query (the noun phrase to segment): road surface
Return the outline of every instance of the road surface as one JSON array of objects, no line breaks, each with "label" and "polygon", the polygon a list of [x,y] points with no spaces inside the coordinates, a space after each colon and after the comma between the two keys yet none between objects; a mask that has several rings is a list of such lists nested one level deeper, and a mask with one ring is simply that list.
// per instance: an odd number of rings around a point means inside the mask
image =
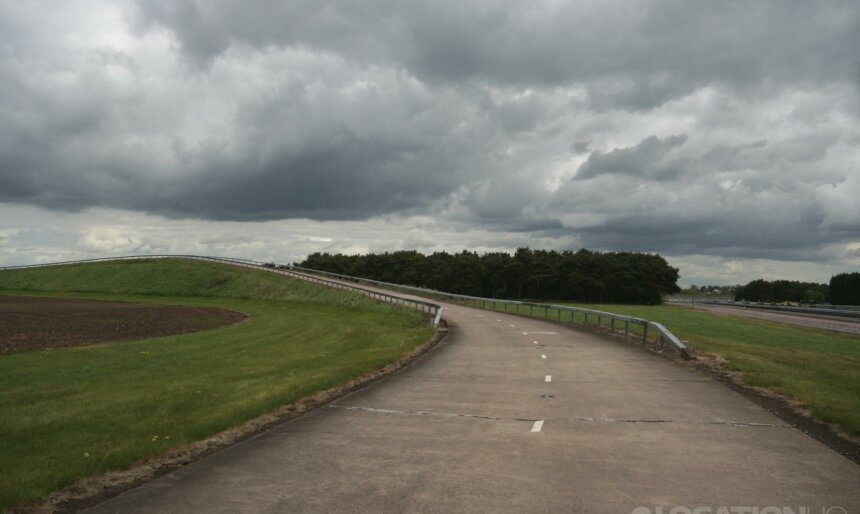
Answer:
[{"label": "road surface", "polygon": [[854,334],[860,334],[860,319],[832,316],[773,311],[769,310],[696,303],[696,309],[704,309],[719,314],[731,315],[801,326]]},{"label": "road surface", "polygon": [[716,512],[721,507],[790,507],[795,512],[838,514],[860,512],[860,467],[711,379],[625,342],[539,320],[448,305],[449,335],[436,349],[398,373],[309,414],[159,478],[87,511],[91,513],[158,513],[427,512],[581,512],[618,513],[670,511],[672,507],[711,508],[700,512]]}]

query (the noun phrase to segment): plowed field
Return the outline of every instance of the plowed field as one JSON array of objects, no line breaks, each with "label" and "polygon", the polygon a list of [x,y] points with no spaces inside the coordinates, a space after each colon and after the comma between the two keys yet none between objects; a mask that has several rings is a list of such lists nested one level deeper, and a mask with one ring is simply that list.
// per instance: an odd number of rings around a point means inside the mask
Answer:
[{"label": "plowed field", "polygon": [[146,304],[79,299],[18,296],[0,296],[0,354],[49,348],[67,347],[114,341],[135,340],[203,330],[242,321],[246,316],[238,312],[222,309],[173,305]]}]

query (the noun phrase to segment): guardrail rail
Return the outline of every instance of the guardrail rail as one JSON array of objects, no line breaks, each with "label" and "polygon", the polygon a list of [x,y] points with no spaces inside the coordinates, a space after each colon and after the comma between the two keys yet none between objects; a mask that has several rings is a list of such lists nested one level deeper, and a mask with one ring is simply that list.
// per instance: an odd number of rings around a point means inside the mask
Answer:
[{"label": "guardrail rail", "polygon": [[197,260],[237,265],[256,269],[260,269],[338,289],[347,290],[364,294],[374,300],[398,306],[413,308],[430,316],[431,323],[434,327],[438,325],[442,318],[444,308],[441,304],[399,296],[360,287],[339,281],[329,280],[297,271],[288,266],[279,266],[272,263],[238,258],[199,256],[193,255],[142,255],[138,256],[129,256],[111,257],[15,266],[0,267],[0,270],[21,269],[115,261],[165,259],[178,259]]},{"label": "guardrail rail", "polygon": [[700,300],[699,303],[710,305],[722,306],[740,308],[765,310],[803,314],[812,314],[852,318],[860,320],[860,310],[852,306],[829,306],[825,307],[821,306],[805,305],[789,305],[760,302],[732,301],[708,300]]},{"label": "guardrail rail", "polygon": [[[693,359],[694,357],[687,341],[682,341],[662,324],[640,318],[580,307],[487,298],[456,294],[356,277],[295,266],[288,267],[310,274],[318,274],[361,283],[413,292],[426,296],[448,299],[455,302],[497,311],[499,306],[504,306],[502,311],[516,314],[534,316],[535,309],[544,313],[544,318],[576,323],[577,313],[582,319],[582,324],[589,326],[589,315],[593,321],[593,325],[600,329],[604,328],[615,333],[623,333],[626,339],[632,335],[637,336],[643,345],[652,345],[652,349],[660,353],[668,349],[675,350],[683,359]],[[623,323],[624,328],[622,332],[619,324]],[[522,312],[527,308],[529,313]],[[637,329],[631,332],[631,328]]]},{"label": "guardrail rail", "polygon": [[[379,301],[395,305],[409,306],[430,315],[433,326],[437,326],[442,318],[444,308],[441,304],[394,295],[345,283],[350,282],[416,293],[426,297],[446,299],[456,303],[494,310],[501,308],[506,312],[522,315],[535,316],[535,310],[543,312],[544,318],[577,323],[578,314],[582,324],[608,330],[614,333],[622,333],[626,338],[637,337],[643,345],[651,345],[652,349],[661,353],[668,349],[673,350],[686,359],[694,358],[688,343],[679,339],[662,324],[640,318],[580,307],[487,298],[457,294],[310,269],[292,265],[284,265],[247,259],[190,255],[137,255],[99,258],[71,261],[4,267],[0,269],[18,269],[110,261],[160,259],[166,258],[200,260],[238,265],[260,269],[318,283],[325,286],[359,292]],[[321,277],[333,277],[335,281]],[[620,328],[619,323],[623,323],[623,332]],[[589,324],[589,316],[593,322]]]}]

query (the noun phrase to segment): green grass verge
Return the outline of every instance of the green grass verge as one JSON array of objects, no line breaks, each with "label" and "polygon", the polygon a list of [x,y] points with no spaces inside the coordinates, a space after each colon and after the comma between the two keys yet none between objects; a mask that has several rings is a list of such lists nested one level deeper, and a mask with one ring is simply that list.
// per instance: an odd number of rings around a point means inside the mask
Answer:
[{"label": "green grass verge", "polygon": [[[764,387],[800,401],[807,406],[815,417],[838,426],[849,435],[860,436],[860,336],[849,334],[713,313],[688,307],[666,305],[652,306],[590,304],[569,304],[583,307],[637,317],[661,323],[679,338],[688,341],[695,351],[712,353],[725,358],[729,369],[742,372],[746,383],[753,386]],[[558,320],[559,310],[534,308],[531,315]],[[516,306],[497,304],[498,312],[516,313]],[[561,311],[562,321],[571,321],[569,312]],[[640,328],[633,326],[630,333],[638,336],[642,333]],[[529,308],[524,306],[520,308],[520,314],[529,315]],[[583,315],[577,313],[575,322],[582,323]],[[591,315],[588,322],[594,327],[596,319]],[[604,318],[601,324],[607,328],[610,321]],[[623,330],[623,324],[618,324],[617,329]]]},{"label": "green grass verge", "polygon": [[105,263],[35,269],[0,271],[0,293],[61,295],[104,299],[206,306],[236,310],[251,316],[241,323],[202,332],[143,340],[0,356],[0,509],[36,500],[83,477],[130,466],[176,446],[196,441],[312,394],[384,366],[428,340],[433,332],[424,316],[373,302],[359,295],[335,291],[261,271],[235,268],[211,263],[167,260],[157,261]]}]

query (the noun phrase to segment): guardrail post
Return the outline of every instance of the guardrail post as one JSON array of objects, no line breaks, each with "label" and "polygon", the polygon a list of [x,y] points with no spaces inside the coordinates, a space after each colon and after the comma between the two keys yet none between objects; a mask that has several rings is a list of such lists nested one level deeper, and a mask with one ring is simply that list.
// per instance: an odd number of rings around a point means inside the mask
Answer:
[{"label": "guardrail post", "polygon": [[615,318],[611,318],[611,331],[614,332],[615,332]]},{"label": "guardrail post", "polygon": [[643,330],[642,343],[644,346],[647,342],[648,326],[647,324],[646,324],[643,325]]},{"label": "guardrail post", "polygon": [[629,321],[625,320],[625,340],[627,340],[629,335]]}]

